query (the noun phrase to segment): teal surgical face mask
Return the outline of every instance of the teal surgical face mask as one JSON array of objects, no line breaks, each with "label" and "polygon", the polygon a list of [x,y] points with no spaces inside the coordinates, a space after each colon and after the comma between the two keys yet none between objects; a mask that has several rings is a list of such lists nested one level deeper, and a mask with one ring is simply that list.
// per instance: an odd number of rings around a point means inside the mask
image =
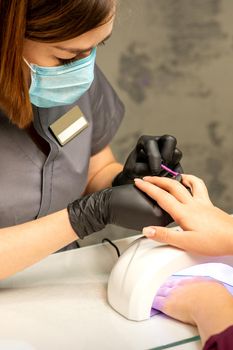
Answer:
[{"label": "teal surgical face mask", "polygon": [[88,90],[92,83],[94,78],[94,69],[96,54],[96,49],[94,48],[89,56],[68,64],[54,67],[44,67],[33,64],[30,64],[24,59],[31,70],[31,85],[29,91],[30,99],[33,104],[37,106],[46,108],[70,104],[74,103],[76,101]]}]

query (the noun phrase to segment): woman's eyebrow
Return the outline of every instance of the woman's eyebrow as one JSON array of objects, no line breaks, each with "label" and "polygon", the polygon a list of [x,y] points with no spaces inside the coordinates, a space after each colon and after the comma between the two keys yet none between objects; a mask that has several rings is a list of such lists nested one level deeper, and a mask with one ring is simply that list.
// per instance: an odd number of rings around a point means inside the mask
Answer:
[{"label": "woman's eyebrow", "polygon": [[[54,48],[65,51],[71,53],[76,53],[74,54],[80,53],[84,53],[92,50],[93,48],[94,47],[90,47],[85,49],[71,48],[67,48],[59,46],[53,46]],[[106,41],[111,37],[112,33],[112,31],[108,36],[103,39],[102,42]]]}]

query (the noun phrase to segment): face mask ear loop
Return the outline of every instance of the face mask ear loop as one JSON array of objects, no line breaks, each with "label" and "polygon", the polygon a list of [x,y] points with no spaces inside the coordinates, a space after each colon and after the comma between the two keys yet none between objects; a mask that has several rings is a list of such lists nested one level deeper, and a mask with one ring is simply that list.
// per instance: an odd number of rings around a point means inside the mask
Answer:
[{"label": "face mask ear loop", "polygon": [[27,60],[23,57],[23,59],[24,61],[32,72],[36,73],[36,70],[33,69]]}]

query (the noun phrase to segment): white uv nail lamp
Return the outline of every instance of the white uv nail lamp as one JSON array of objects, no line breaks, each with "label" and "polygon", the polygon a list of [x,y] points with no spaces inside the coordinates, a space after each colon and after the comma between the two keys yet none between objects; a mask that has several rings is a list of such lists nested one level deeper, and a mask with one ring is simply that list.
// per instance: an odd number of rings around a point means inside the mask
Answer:
[{"label": "white uv nail lamp", "polygon": [[109,304],[119,313],[130,320],[139,321],[145,320],[150,318],[152,305],[154,298],[160,286],[173,274],[193,265],[214,262],[221,262],[233,266],[233,257],[228,256],[222,257],[210,257],[191,254],[179,249],[166,245],[159,246],[152,240],[142,237],[133,242],[120,257],[112,270],[109,278],[107,295]]}]

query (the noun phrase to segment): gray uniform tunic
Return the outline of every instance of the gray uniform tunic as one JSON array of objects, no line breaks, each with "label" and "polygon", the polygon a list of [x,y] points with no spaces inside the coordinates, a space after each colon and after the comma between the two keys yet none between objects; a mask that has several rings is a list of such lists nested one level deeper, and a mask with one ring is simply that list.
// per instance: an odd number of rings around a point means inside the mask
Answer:
[{"label": "gray uniform tunic", "polygon": [[[40,108],[33,106],[34,120],[33,124],[34,136],[26,130],[21,130],[16,126],[12,125],[4,115],[0,112],[0,197],[0,228],[6,227],[30,221],[65,208],[68,203],[80,197],[85,189],[87,182],[87,177],[90,157],[103,149],[112,139],[118,128],[124,113],[123,105],[99,68],[96,65],[94,80],[89,90],[75,103],[71,105],[51,108]],[[49,126],[77,104],[90,124],[88,127],[62,147],[57,141],[49,129]]]}]

